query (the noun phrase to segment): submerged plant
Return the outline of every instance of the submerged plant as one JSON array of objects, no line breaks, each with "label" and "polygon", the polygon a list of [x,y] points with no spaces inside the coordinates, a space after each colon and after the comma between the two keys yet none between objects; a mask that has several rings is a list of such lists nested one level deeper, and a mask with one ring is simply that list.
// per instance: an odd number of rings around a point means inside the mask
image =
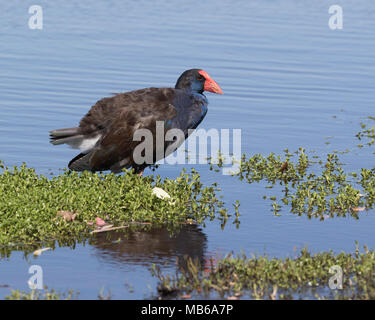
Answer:
[{"label": "submerged plant", "polygon": [[[357,133],[356,136],[358,139],[359,140],[367,139],[367,141],[365,144],[365,145],[370,146],[374,144],[375,142],[375,128],[374,126],[368,127],[365,123],[361,123],[361,128],[362,130]],[[373,120],[375,120],[375,117],[369,116],[368,119]],[[358,147],[363,147],[363,144],[358,144]]]},{"label": "submerged plant", "polygon": [[43,290],[39,290],[35,289],[31,290],[28,292],[26,292],[18,290],[11,290],[11,294],[5,297],[6,300],[70,300],[75,299],[77,298],[79,293],[78,292],[76,293],[72,290],[69,291],[65,293],[58,292],[55,290],[49,290],[46,286]]},{"label": "submerged plant", "polygon": [[[162,298],[172,293],[178,298],[186,294],[206,297],[217,296],[227,298],[249,297],[255,299],[289,299],[305,297],[321,299],[375,299],[375,282],[374,278],[375,266],[375,252],[364,246],[365,252],[361,254],[357,248],[354,254],[348,253],[335,254],[331,251],[312,254],[306,249],[302,250],[296,258],[270,258],[266,256],[252,257],[241,255],[234,257],[230,255],[220,260],[211,261],[211,268],[206,272],[196,259],[187,258],[186,268],[177,270],[175,275],[165,275],[155,265],[152,270],[152,275],[160,280],[157,289],[158,296]],[[340,270],[339,275],[333,270]]]},{"label": "submerged plant", "polygon": [[[60,245],[74,245],[75,241],[87,238],[93,230],[92,221],[99,221],[109,223],[113,226],[122,226],[138,222],[146,222],[156,226],[161,225],[174,228],[189,219],[199,224],[204,225],[206,219],[212,220],[217,218],[224,226],[229,216],[223,202],[216,195],[218,189],[216,184],[206,187],[201,183],[199,174],[193,169],[190,175],[184,171],[175,179],[162,179],[158,176],[141,177],[128,173],[122,175],[66,172],[51,179],[36,173],[34,169],[24,166],[9,168],[0,163],[2,170],[0,177],[0,249],[3,254],[9,250],[28,245],[37,245],[44,244],[50,246],[57,240]],[[163,188],[170,196],[171,200],[161,199],[153,194],[154,187]]]},{"label": "submerged plant", "polygon": [[[362,169],[360,176],[356,173],[345,173],[337,154],[328,154],[325,161],[315,157],[309,158],[301,147],[296,153],[292,154],[286,149],[283,157],[272,153],[266,157],[259,154],[249,157],[243,154],[238,173],[233,175],[250,184],[262,181],[268,183],[267,188],[278,186],[282,188],[283,197],[278,202],[276,196],[268,197],[272,202],[272,211],[277,216],[283,205],[290,205],[291,212],[298,215],[305,215],[309,218],[316,217],[323,219],[329,217],[350,215],[358,219],[358,207],[373,208],[375,201],[375,170]],[[363,198],[360,187],[365,194]],[[215,169],[212,163],[210,169]],[[216,166],[223,166],[222,162]],[[317,173],[312,170],[317,168]]]}]

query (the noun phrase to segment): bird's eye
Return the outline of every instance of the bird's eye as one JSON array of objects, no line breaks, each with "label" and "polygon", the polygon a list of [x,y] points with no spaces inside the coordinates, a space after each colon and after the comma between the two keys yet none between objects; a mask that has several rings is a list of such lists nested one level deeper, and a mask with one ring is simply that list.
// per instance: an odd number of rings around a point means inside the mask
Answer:
[{"label": "bird's eye", "polygon": [[198,78],[199,81],[203,81],[206,79],[201,75],[199,75]]}]

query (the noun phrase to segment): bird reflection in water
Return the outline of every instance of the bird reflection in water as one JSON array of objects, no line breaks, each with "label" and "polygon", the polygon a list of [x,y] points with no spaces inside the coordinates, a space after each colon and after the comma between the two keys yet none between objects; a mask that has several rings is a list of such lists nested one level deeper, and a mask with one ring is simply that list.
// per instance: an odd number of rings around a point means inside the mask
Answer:
[{"label": "bird reflection in water", "polygon": [[179,268],[186,269],[186,258],[189,257],[195,260],[198,260],[201,265],[204,265],[204,259],[207,243],[206,236],[198,225],[182,224],[179,229],[172,232],[165,228],[150,227],[138,228],[135,230],[126,229],[126,231],[118,232],[114,231],[108,232],[98,233],[90,243],[96,250],[95,254],[100,258],[113,263],[124,263],[134,265],[150,266],[154,263],[158,265],[163,265],[167,263],[177,263]]}]

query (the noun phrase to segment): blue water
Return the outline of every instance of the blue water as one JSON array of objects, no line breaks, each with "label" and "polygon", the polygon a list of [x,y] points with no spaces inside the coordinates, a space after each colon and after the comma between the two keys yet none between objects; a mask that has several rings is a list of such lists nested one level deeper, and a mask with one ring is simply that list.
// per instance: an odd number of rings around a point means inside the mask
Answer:
[{"label": "blue water", "polygon": [[[59,172],[77,152],[64,146],[54,147],[48,143],[48,130],[78,125],[80,119],[97,100],[112,93],[152,86],[174,86],[177,78],[186,69],[203,68],[219,83],[224,92],[223,96],[208,93],[209,111],[200,128],[238,128],[242,130],[242,152],[249,154],[281,153],[284,148],[294,151],[302,146],[320,157],[331,151],[349,149],[350,153],[340,156],[349,171],[373,167],[373,148],[357,148],[356,134],[369,115],[373,115],[375,81],[375,6],[372,0],[324,1],[235,1],[192,1],[184,2],[72,1],[61,3],[40,0],[44,15],[44,30],[29,30],[28,25],[28,8],[34,1],[17,1],[2,3],[0,25],[0,159],[10,166],[25,162],[40,173]],[[204,257],[225,255],[231,251],[279,256],[295,256],[295,250],[307,246],[313,251],[328,250],[352,252],[356,240],[373,248],[375,222],[374,211],[360,213],[360,219],[344,218],[328,219],[323,222],[293,215],[285,208],[280,217],[272,216],[270,203],[261,198],[267,192],[262,185],[248,185],[234,178],[215,173],[205,165],[196,165],[204,183],[219,182],[228,208],[238,199],[240,203],[241,221],[239,229],[230,224],[222,231],[217,222],[208,223],[205,228],[184,229],[178,237],[171,239],[163,230],[136,234],[117,245],[110,240],[100,239],[95,243],[45,252],[38,258],[24,258],[22,252],[13,252],[10,258],[0,260],[0,283],[26,290],[29,266],[36,263],[43,267],[45,285],[58,290],[75,289],[81,298],[96,298],[101,288],[106,293],[111,292],[113,298],[145,298],[154,293],[156,281],[150,275],[149,268],[153,262],[173,271],[176,258],[188,254]],[[344,29],[332,31],[328,26],[328,7],[333,4],[341,4],[344,14]],[[156,171],[163,176],[176,177],[184,166],[163,165]],[[9,288],[0,288],[0,298],[9,293]]]}]

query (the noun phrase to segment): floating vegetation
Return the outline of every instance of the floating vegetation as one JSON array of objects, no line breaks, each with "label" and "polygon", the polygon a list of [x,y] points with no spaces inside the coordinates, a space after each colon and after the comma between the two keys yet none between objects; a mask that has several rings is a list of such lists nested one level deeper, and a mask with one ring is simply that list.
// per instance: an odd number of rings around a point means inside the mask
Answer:
[{"label": "floating vegetation", "polygon": [[78,293],[74,293],[73,289],[65,293],[56,292],[58,291],[51,289],[50,291],[46,286],[43,290],[39,290],[35,289],[28,292],[26,292],[18,290],[11,290],[11,294],[5,297],[6,300],[70,300],[75,299],[78,297]]},{"label": "floating vegetation", "polygon": [[361,254],[357,248],[354,254],[343,252],[335,255],[332,251],[312,254],[306,249],[302,250],[296,258],[290,258],[280,259],[263,256],[249,258],[244,255],[234,257],[228,256],[220,260],[211,259],[211,267],[204,269],[195,259],[187,258],[186,268],[180,269],[173,275],[165,275],[154,265],[151,271],[153,276],[159,279],[157,294],[160,299],[173,297],[178,298],[189,296],[201,297],[217,296],[228,299],[248,298],[257,299],[293,299],[298,298],[335,299],[375,299],[375,252],[364,248],[365,252]]},{"label": "floating vegetation", "polygon": [[[197,259],[185,258],[174,274],[164,274],[158,266],[153,265],[151,269],[151,275],[159,280],[154,293],[158,299],[220,298],[225,299],[268,299],[272,300],[281,299],[344,299],[369,300],[375,299],[375,251],[370,250],[364,245],[364,252],[359,252],[358,244],[354,253],[347,253],[343,252],[336,254],[331,251],[312,254],[306,248],[302,250],[293,258],[271,258],[267,256],[256,256],[248,257],[244,254],[235,256],[229,255],[222,259],[209,258],[203,265]],[[4,298],[12,300],[45,300],[78,299],[79,293],[72,290],[66,293],[61,293],[46,287],[42,290],[32,290],[25,292],[18,290],[11,290],[11,294]],[[98,299],[111,299],[111,295],[104,295],[102,291],[98,295]]]},{"label": "floating vegetation", "polygon": [[[368,146],[369,146],[373,145],[375,142],[375,128],[374,126],[368,127],[365,123],[361,123],[361,128],[362,130],[356,134],[356,137],[360,140],[367,139],[367,142],[364,144]],[[369,116],[368,119],[373,120],[375,120],[375,117]],[[361,148],[365,145],[362,144],[361,144],[356,145],[360,148]]]},{"label": "floating vegetation", "polygon": [[[219,190],[216,184],[206,187],[201,183],[199,174],[194,170],[189,174],[182,172],[180,176],[173,180],[167,178],[163,180],[158,176],[142,177],[129,173],[123,175],[68,172],[51,178],[36,174],[34,169],[24,166],[9,168],[0,163],[1,170],[0,177],[0,253],[4,255],[15,249],[30,245],[36,249],[43,247],[53,247],[57,239],[59,245],[74,245],[76,241],[82,241],[91,236],[92,231],[105,227],[109,230],[127,225],[134,226],[138,223],[149,223],[155,226],[162,225],[172,228],[176,228],[188,220],[204,225],[206,219],[212,220],[218,218],[223,228],[229,216],[223,202],[219,200],[216,194]],[[170,195],[170,199],[162,199],[152,194],[155,187],[160,188]]]},{"label": "floating vegetation", "polygon": [[[282,157],[273,153],[266,157],[259,154],[249,157],[243,154],[238,173],[233,175],[250,184],[263,181],[269,184],[265,187],[269,189],[281,185],[283,196],[278,202],[276,196],[268,197],[272,202],[272,211],[277,216],[283,205],[290,205],[291,212],[300,216],[305,214],[308,218],[316,217],[322,220],[329,217],[340,216],[344,217],[348,214],[358,219],[358,211],[354,208],[363,207],[369,209],[374,207],[375,199],[375,170],[362,169],[360,173],[345,173],[343,167],[336,154],[328,154],[325,161],[315,157],[309,158],[304,149],[300,149],[292,155],[287,149]],[[220,155],[217,167],[223,167],[224,161]],[[211,163],[211,170],[216,170],[215,165]],[[313,167],[317,169],[318,173],[313,172]],[[365,193],[364,197],[361,192]]]}]

